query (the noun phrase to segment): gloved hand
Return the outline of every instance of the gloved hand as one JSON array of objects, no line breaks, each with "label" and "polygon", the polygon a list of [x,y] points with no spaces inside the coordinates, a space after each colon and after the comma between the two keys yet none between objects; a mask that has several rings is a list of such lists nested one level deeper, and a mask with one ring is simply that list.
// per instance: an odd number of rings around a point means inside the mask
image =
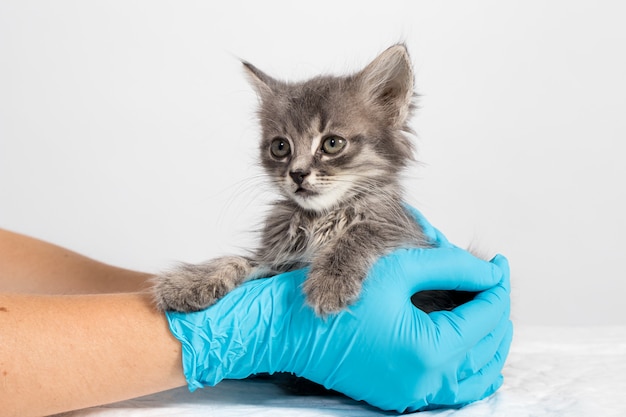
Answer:
[{"label": "gloved hand", "polygon": [[[431,249],[402,249],[378,260],[365,281],[360,299],[346,310],[321,320],[305,303],[301,287],[306,277],[306,270],[293,271],[270,278],[250,281],[232,291],[212,307],[196,313],[167,313],[171,331],[182,342],[184,371],[190,389],[216,384],[225,378],[238,379],[257,373],[291,372],[385,410],[410,411],[461,405],[484,398],[494,392],[502,383],[501,371],[511,342],[512,326],[509,320],[509,273],[507,260],[499,255],[491,262],[481,261],[462,250],[448,244],[444,247]],[[414,292],[429,289],[451,289],[482,292],[472,301],[451,311],[426,314],[412,305],[409,299]],[[433,228],[432,237],[437,238],[438,232]]]},{"label": "gloved hand", "polygon": [[443,233],[441,233],[438,229],[431,225],[429,221],[424,217],[420,211],[409,205],[405,203],[404,207],[415,219],[418,224],[420,225],[425,236],[429,238],[430,243],[432,243],[434,247],[456,247],[450,243]]}]

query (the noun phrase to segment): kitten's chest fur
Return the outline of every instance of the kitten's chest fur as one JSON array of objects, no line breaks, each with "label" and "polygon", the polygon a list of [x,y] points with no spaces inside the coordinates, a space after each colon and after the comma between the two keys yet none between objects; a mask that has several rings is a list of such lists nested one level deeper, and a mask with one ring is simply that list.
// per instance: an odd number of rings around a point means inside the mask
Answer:
[{"label": "kitten's chest fur", "polygon": [[385,249],[392,249],[401,246],[429,246],[421,230],[409,216],[399,201],[381,201],[373,198],[352,202],[321,213],[304,210],[292,201],[278,201],[267,218],[262,237],[262,242],[254,257],[262,274],[272,274],[300,268],[310,265],[322,250],[332,248],[340,238],[350,238],[351,229],[358,225],[373,226],[377,231],[384,230],[386,236],[372,235],[371,238],[379,241]]},{"label": "kitten's chest fur", "polygon": [[308,212],[289,202],[281,202],[276,204],[274,211],[268,217],[263,236],[263,249],[259,251],[259,261],[269,266],[277,272],[298,268],[309,264],[320,249],[326,246],[339,236],[345,233],[349,226],[358,221],[363,221],[365,216],[350,208],[338,208],[323,214]]}]

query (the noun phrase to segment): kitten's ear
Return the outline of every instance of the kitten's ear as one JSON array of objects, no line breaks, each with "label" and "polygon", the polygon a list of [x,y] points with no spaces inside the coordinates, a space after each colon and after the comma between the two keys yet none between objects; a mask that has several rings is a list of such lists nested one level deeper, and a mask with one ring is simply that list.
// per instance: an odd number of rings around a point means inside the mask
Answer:
[{"label": "kitten's ear", "polygon": [[241,61],[244,67],[244,70],[251,84],[262,99],[274,93],[276,89],[279,84],[280,83],[257,68],[253,65],[245,61]]},{"label": "kitten's ear", "polygon": [[360,85],[361,90],[365,94],[366,100],[371,101],[387,112],[393,124],[399,126],[403,125],[411,110],[414,91],[413,72],[409,56],[406,48],[402,43],[389,48],[382,53],[356,76]]}]

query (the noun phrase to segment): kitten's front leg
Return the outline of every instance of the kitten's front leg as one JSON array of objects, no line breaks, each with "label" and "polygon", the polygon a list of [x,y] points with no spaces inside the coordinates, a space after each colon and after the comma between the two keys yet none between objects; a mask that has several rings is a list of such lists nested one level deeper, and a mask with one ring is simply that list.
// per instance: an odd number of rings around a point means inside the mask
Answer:
[{"label": "kitten's front leg", "polygon": [[242,282],[253,273],[254,267],[249,259],[242,257],[228,256],[214,259],[202,264],[195,265],[191,264],[183,264],[172,270],[158,275],[153,278],[153,291],[158,308],[164,311],[169,310],[188,312],[201,310],[213,304]]},{"label": "kitten's front leg", "polygon": [[354,225],[338,239],[325,247],[323,251],[313,260],[308,277],[304,284],[303,289],[307,299],[307,303],[313,308],[318,316],[324,316],[328,314],[337,313],[358,299],[361,291],[362,283],[374,261],[379,257],[384,254],[386,246],[382,240],[377,238],[376,230],[370,225],[362,223]]}]

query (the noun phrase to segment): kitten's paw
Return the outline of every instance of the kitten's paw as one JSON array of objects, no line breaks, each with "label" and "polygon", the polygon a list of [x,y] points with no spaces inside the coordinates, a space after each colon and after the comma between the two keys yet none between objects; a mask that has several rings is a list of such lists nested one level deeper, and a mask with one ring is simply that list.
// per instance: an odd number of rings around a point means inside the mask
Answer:
[{"label": "kitten's paw", "polygon": [[235,287],[225,280],[217,279],[210,277],[203,277],[199,279],[184,272],[179,269],[174,271],[161,274],[153,278],[153,292],[155,301],[158,308],[162,311],[169,311],[189,312],[198,311],[206,308],[212,305]]},{"label": "kitten's paw", "polygon": [[190,312],[204,309],[212,305],[242,282],[247,277],[251,270],[251,266],[248,260],[238,257],[225,257],[215,259],[204,264],[198,265],[184,264],[171,271],[160,274],[153,278],[153,292],[155,301],[158,308],[163,311],[170,310],[182,312]]},{"label": "kitten's paw", "polygon": [[307,303],[312,307],[317,315],[321,317],[339,312],[358,299],[361,288],[360,280],[329,272],[322,269],[317,269],[313,268],[303,286],[303,290],[306,296]]}]

